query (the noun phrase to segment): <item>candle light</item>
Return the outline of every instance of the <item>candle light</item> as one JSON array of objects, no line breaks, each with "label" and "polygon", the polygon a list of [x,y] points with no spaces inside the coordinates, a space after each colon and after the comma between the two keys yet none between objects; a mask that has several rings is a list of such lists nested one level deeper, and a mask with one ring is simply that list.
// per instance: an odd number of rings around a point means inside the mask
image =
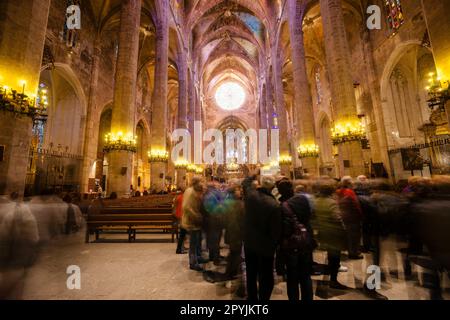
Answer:
[{"label": "candle light", "polygon": [[20,83],[22,86],[22,90],[23,88],[22,93],[24,96],[26,81],[25,80],[21,80]]}]

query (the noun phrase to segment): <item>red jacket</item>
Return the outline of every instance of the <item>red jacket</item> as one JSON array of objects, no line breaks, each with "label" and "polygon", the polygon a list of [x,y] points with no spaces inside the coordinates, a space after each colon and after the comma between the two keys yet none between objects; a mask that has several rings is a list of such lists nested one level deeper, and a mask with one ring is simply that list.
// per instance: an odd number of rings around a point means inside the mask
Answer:
[{"label": "red jacket", "polygon": [[182,193],[177,196],[176,197],[174,202],[175,208],[175,216],[178,220],[182,220],[181,219],[183,215],[182,205],[183,203],[183,193]]},{"label": "red jacket", "polygon": [[336,191],[338,197],[338,201],[344,223],[356,223],[361,221],[362,217],[362,210],[358,199],[355,193],[352,189],[348,188],[343,188]]}]

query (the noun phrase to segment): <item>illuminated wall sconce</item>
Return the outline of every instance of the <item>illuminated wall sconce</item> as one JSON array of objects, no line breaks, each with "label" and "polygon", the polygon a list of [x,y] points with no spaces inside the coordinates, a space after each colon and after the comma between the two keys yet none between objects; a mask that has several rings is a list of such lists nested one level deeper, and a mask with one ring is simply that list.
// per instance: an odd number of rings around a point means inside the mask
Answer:
[{"label": "illuminated wall sconce", "polygon": [[196,171],[196,165],[192,164],[188,164],[187,168],[186,169],[188,173],[195,173]]},{"label": "illuminated wall sconce", "polygon": [[169,157],[169,153],[164,149],[162,148],[160,149],[152,149],[152,150],[148,152],[148,158],[150,163],[156,163],[160,162],[164,163],[168,162]]},{"label": "illuminated wall sconce", "polygon": [[315,158],[319,157],[319,146],[315,144],[302,144],[304,145],[300,145],[297,149],[298,154],[300,159],[305,158]]},{"label": "illuminated wall sconce", "polygon": [[188,165],[186,169],[188,173],[194,173],[199,175],[203,173],[204,171],[203,167],[195,165],[196,164],[188,164]]},{"label": "illuminated wall sconce", "polygon": [[104,152],[118,151],[137,152],[136,141],[138,136],[135,136],[131,133],[124,134],[120,131],[116,133],[109,133],[105,135],[105,144],[104,149],[103,147]]},{"label": "illuminated wall sconce", "polygon": [[189,163],[187,160],[181,159],[182,160],[178,160],[174,162],[174,165],[175,169],[186,169],[188,167]]},{"label": "illuminated wall sconce", "polygon": [[286,154],[287,155],[281,155],[279,158],[279,165],[291,165],[292,163],[292,157],[290,155]]},{"label": "illuminated wall sconce", "polygon": [[198,166],[196,166],[195,173],[200,175],[201,174],[203,173],[204,169],[202,167]]},{"label": "illuminated wall sconce", "polygon": [[348,142],[355,141],[360,141],[366,138],[365,129],[363,122],[359,118],[354,120],[342,121],[337,122],[331,130],[331,134],[333,145],[337,145]]},{"label": "illuminated wall sconce", "polygon": [[44,92],[41,90],[38,91],[38,96],[35,95],[29,96],[25,94],[26,81],[22,79],[19,83],[21,87],[20,92],[16,90],[5,85],[0,84],[0,110],[12,112],[29,116],[34,119],[38,118],[43,119],[47,117],[47,111],[46,109],[48,104],[47,97],[47,91]]}]

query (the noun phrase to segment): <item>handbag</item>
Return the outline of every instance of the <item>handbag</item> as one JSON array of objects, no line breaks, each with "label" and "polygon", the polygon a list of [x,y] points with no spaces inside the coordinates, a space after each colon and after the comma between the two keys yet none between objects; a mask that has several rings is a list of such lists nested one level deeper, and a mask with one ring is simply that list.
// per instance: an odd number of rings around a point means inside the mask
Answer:
[{"label": "handbag", "polygon": [[284,201],[283,206],[287,214],[287,218],[292,227],[293,231],[289,237],[283,239],[282,243],[282,247],[284,250],[300,252],[301,253],[308,252],[314,250],[315,242],[312,237],[306,226],[298,221],[298,217],[292,210],[288,203]]}]

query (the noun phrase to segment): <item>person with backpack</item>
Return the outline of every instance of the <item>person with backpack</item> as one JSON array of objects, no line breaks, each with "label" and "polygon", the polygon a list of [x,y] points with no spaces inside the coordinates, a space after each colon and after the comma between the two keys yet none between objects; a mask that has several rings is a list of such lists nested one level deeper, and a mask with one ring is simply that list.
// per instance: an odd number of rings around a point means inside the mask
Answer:
[{"label": "person with backpack", "polygon": [[284,254],[286,266],[287,281],[287,291],[289,300],[294,301],[299,300],[299,283],[301,290],[301,300],[313,300],[313,289],[311,277],[312,267],[312,252],[314,249],[313,232],[310,224],[311,210],[308,199],[304,195],[298,194],[282,203],[282,231],[281,250]]}]

